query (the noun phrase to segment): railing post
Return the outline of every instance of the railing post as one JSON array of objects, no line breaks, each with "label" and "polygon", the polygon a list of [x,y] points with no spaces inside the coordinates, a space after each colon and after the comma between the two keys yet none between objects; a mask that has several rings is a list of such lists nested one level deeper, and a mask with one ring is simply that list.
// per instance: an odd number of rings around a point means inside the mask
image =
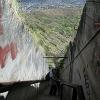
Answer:
[{"label": "railing post", "polygon": [[77,88],[78,98],[80,100],[86,100],[84,94],[82,86],[78,86]]},{"label": "railing post", "polygon": [[60,100],[62,100],[63,94],[63,84],[61,84],[60,89],[61,87],[60,94]]},{"label": "railing post", "polygon": [[87,100],[85,98],[83,89],[81,85],[69,84],[67,84],[61,83],[60,88],[60,100],[63,100],[63,88],[64,90],[63,86],[66,86],[71,88],[72,89],[73,89],[72,93],[72,97],[71,100],[78,100],[76,99],[81,100]]},{"label": "railing post", "polygon": [[[77,92],[76,88],[73,88],[72,99],[73,100],[77,100]],[[81,100],[80,98],[79,100]]]}]

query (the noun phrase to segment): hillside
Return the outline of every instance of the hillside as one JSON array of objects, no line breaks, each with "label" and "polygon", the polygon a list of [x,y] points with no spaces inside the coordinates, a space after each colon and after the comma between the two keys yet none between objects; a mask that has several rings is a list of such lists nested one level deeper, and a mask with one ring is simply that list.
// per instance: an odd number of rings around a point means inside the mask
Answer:
[{"label": "hillside", "polygon": [[32,32],[33,37],[35,40],[37,36],[37,39],[38,43],[44,47],[47,56],[62,56],[64,55],[67,48],[67,46],[71,40],[73,40],[74,35],[75,37],[76,32],[75,28],[77,28],[79,22],[82,9],[81,7],[65,7],[67,8],[64,8],[60,9],[62,8],[51,9],[39,10],[35,10],[33,9],[31,13],[22,13],[23,19],[24,17],[24,22],[29,28]]}]

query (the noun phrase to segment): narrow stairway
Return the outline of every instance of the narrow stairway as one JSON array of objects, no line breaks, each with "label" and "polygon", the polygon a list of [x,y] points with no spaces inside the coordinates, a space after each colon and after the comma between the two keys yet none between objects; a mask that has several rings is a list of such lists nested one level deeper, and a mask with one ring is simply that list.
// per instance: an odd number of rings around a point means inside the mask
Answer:
[{"label": "narrow stairway", "polygon": [[37,95],[37,96],[36,100],[60,100],[60,97],[56,95],[57,96],[50,96],[49,93],[50,87],[46,88],[41,94]]}]

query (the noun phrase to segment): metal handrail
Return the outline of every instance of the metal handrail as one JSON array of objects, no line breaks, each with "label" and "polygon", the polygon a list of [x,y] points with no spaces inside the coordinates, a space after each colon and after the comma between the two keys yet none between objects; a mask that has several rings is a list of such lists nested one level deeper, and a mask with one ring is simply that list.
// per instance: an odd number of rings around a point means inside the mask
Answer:
[{"label": "metal handrail", "polygon": [[65,86],[69,87],[73,89],[72,98],[72,100],[77,100],[78,97],[78,100],[87,100],[85,98],[83,89],[81,85],[73,84],[61,83],[61,88],[60,86],[61,89],[60,100],[64,100],[62,98],[63,94],[63,90],[64,86]]},{"label": "metal handrail", "polygon": [[[8,82],[0,83],[0,93],[8,91],[13,90],[19,87],[23,87],[28,86],[32,84],[41,83],[48,81],[46,80],[32,80],[30,81],[26,81],[12,82]],[[72,100],[77,100],[77,96],[79,99],[80,100],[85,100],[85,98],[82,86],[81,85],[73,84],[67,84],[66,81],[56,80],[54,81],[60,82],[60,86],[61,92],[60,99],[62,100],[63,92],[63,87],[65,86],[69,87],[73,89]]]},{"label": "metal handrail", "polygon": [[[30,81],[24,81],[14,82],[10,82],[0,83],[0,93],[2,93],[8,91],[13,90],[19,87],[19,88],[22,87],[28,86],[32,84],[40,83],[47,82],[47,80],[32,80]],[[72,100],[77,100],[77,96],[79,99],[80,100],[85,100],[85,98],[82,86],[81,85],[73,84],[69,84],[65,83],[65,81],[56,80],[54,81],[60,82],[60,87],[61,91],[60,98],[62,100],[63,92],[63,87],[66,86],[67,86],[73,89]]]}]

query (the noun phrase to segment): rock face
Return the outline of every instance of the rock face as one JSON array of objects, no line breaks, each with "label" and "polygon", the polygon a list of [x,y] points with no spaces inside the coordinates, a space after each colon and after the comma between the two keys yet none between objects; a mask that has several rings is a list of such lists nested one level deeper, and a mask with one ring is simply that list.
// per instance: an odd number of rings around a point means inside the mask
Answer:
[{"label": "rock face", "polygon": [[[67,55],[68,59],[65,59],[63,66],[65,68],[61,70],[61,76],[62,80],[64,80],[70,83],[79,84],[77,85],[82,85],[84,92],[86,100],[100,100],[100,76],[99,78],[100,72],[100,24],[100,3],[95,3],[93,2],[98,2],[98,0],[91,0],[93,1],[87,0],[87,2],[84,8],[81,20],[77,34],[73,42],[74,43],[71,43],[68,51],[66,57]],[[65,90],[68,95],[70,95],[68,89],[66,88]],[[67,98],[66,95],[66,94],[62,97]]]},{"label": "rock face", "polygon": [[40,46],[38,44],[35,40],[33,40],[30,30],[23,24],[23,21],[21,17],[19,16],[18,11],[18,5],[16,1],[17,0],[0,0],[0,82],[10,81],[27,80],[41,79],[48,71],[48,66],[45,62],[45,59],[43,59],[43,56],[45,56],[44,51],[44,49]]}]

